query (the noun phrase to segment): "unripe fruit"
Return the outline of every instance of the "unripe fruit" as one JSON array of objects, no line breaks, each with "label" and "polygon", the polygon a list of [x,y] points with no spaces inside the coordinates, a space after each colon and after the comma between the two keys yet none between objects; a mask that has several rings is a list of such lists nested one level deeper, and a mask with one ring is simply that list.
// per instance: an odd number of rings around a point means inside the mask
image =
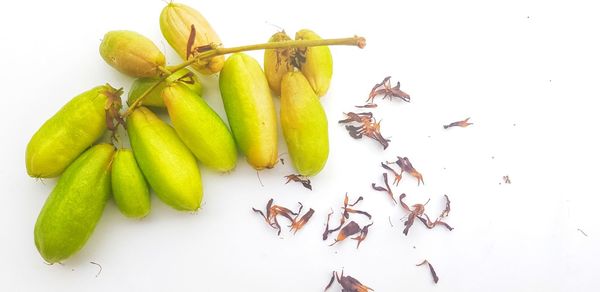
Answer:
[{"label": "unripe fruit", "polygon": [[144,107],[138,107],[128,118],[127,129],[131,146],[138,164],[151,187],[162,201],[178,210],[194,211],[199,208],[202,198],[202,184],[200,172],[196,161],[189,149],[185,146],[171,126],[169,126],[148,109]]},{"label": "unripe fruit", "polygon": [[[221,45],[221,40],[205,18],[196,10],[186,5],[177,3],[170,2],[162,11],[160,17],[160,25],[161,31],[166,40],[181,58],[185,60],[188,52],[188,42],[191,32],[192,24],[195,28],[195,36],[192,48],[200,47],[210,45]],[[193,68],[203,74],[208,75],[219,72],[223,66],[224,60],[224,56],[217,56],[207,60],[203,60],[193,64]]]},{"label": "unripe fruit", "polygon": [[217,171],[226,172],[231,170],[235,167],[237,159],[237,152],[235,143],[232,135],[226,125],[216,112],[212,110],[206,102],[199,96],[182,84],[173,83],[165,88],[162,93],[167,109],[173,125],[178,135],[185,144],[202,164]]},{"label": "unripe fruit", "polygon": [[165,58],[163,54],[153,42],[144,36],[136,32],[123,30],[121,31],[111,31],[106,33],[100,45],[100,54],[105,61],[111,66],[120,72],[133,77],[156,77],[160,76],[161,72],[158,67],[165,67]]},{"label": "unripe fruit", "polygon": [[27,146],[26,153],[26,167],[29,176],[39,178],[55,177],[61,174],[67,166],[79,156],[84,150],[101,137],[106,130],[106,114],[105,109],[111,98],[119,98],[120,92],[108,85],[96,87],[75,97],[61,108],[57,113],[45,122],[33,136]]},{"label": "unripe fruit", "polygon": [[[281,95],[281,79],[285,73],[293,71],[293,66],[291,60],[295,51],[293,48],[283,48],[279,49],[266,49],[264,52],[264,70],[270,87],[277,95]],[[291,38],[283,31],[274,34],[269,40],[269,42],[277,42],[291,40]]]},{"label": "unripe fruit", "polygon": [[[175,82],[183,84],[191,89],[195,93],[200,96],[202,95],[202,86],[196,75],[194,75],[189,69],[181,69],[173,74],[146,95],[140,105],[158,107],[165,107],[161,93],[167,83]],[[161,78],[138,78],[133,83],[129,91],[127,104],[130,105],[140,96],[146,92],[146,90],[153,86]],[[183,76],[186,81],[176,81]],[[191,77],[184,77],[187,75]]]},{"label": "unripe fruit", "polygon": [[149,214],[151,206],[149,189],[142,173],[138,166],[132,151],[128,149],[120,149],[116,151],[112,164],[111,181],[113,196],[116,204],[123,215],[132,218],[142,218]]},{"label": "unripe fruit", "polygon": [[110,164],[114,151],[113,146],[108,144],[99,144],[89,149],[70,165],[61,177],[46,202],[38,217],[34,231],[34,238],[36,247],[45,261],[51,264],[64,260],[74,254],[82,248],[92,233],[103,212],[106,202],[110,196]]},{"label": "unripe fruit", "polygon": [[329,150],[327,118],[323,108],[318,98],[313,91],[310,85],[301,72],[291,72],[284,75],[281,84],[282,90],[280,112],[281,124],[284,136],[292,162],[300,174],[307,176],[313,176],[320,172],[324,166],[327,160]]},{"label": "unripe fruit", "polygon": [[237,53],[230,56],[227,60],[220,75],[219,82],[220,89],[228,119],[235,141],[242,153],[246,156],[248,163],[256,169],[272,168],[277,160],[277,137],[276,114],[272,96],[265,76],[258,62],[246,54]]},{"label": "unripe fruit", "polygon": [[[301,64],[300,69],[308,81],[318,97],[325,95],[329,87],[333,70],[333,63],[331,53],[329,47],[325,46],[318,46],[316,47],[307,47],[304,52],[305,58],[304,62]],[[304,29],[297,32],[295,38],[297,40],[317,40],[322,38],[311,30]]]}]

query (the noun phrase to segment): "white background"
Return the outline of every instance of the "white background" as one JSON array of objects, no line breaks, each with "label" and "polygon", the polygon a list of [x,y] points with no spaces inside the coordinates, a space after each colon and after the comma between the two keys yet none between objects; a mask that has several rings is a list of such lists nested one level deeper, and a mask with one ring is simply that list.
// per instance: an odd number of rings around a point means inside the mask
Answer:
[{"label": "white background", "polygon": [[[326,168],[314,179],[312,193],[297,184],[284,184],[283,176],[294,172],[286,155],[286,164],[260,173],[264,188],[241,156],[237,170],[225,176],[202,168],[205,195],[202,209],[196,215],[174,211],[154,197],[152,214],[140,221],[125,219],[111,201],[94,234],[82,250],[62,265],[46,266],[33,244],[33,228],[37,215],[56,180],[38,181],[27,176],[24,161],[25,146],[34,132],[70,98],[92,87],[106,82],[127,89],[133,80],[105,65],[97,50],[105,31],[120,29],[136,30],[156,42],[165,52],[170,64],[181,62],[159,33],[158,16],[165,3],[158,1],[53,1],[8,1],[2,4],[0,58],[2,161],[0,171],[0,291],[322,291],[333,270],[343,270],[377,291],[599,291],[598,269],[600,234],[598,187],[598,112],[600,53],[598,40],[600,21],[594,1],[251,1],[186,1],[201,11],[217,30],[226,46],[265,42],[281,26],[292,35],[300,28],[311,28],[324,37],[366,36],[368,45],[363,51],[353,47],[333,47],[334,74],[329,93],[321,99],[329,119],[331,152]],[[370,189],[371,182],[381,183],[380,161],[393,160],[397,155],[408,156],[427,183],[421,186],[408,175],[393,192],[407,194],[409,204],[431,200],[426,209],[435,217],[443,206],[443,193],[453,201],[448,223],[456,229],[450,232],[442,228],[428,230],[417,222],[407,237],[402,234],[401,218],[406,215],[383,194]],[[388,75],[402,83],[402,89],[412,95],[411,103],[380,101],[373,114],[382,120],[382,133],[393,141],[385,152],[372,139],[353,140],[337,121],[365,99],[372,85]],[[320,239],[328,211],[339,207],[346,191],[353,199],[362,194],[366,200],[358,206],[374,215],[374,224],[359,250],[351,240],[331,247]],[[262,208],[272,196],[278,204],[294,208],[299,200],[317,211],[309,223],[294,236],[285,230],[279,238],[250,207]],[[206,100],[224,117],[216,76],[202,78]],[[426,267],[414,267],[426,257],[436,268],[441,281],[435,286]],[[470,116],[474,126],[444,130],[441,125]],[[98,268],[89,261],[100,263],[104,270],[97,276]],[[262,62],[262,51],[250,54]],[[513,184],[500,183],[507,174]],[[280,154],[286,152],[282,138]]]}]

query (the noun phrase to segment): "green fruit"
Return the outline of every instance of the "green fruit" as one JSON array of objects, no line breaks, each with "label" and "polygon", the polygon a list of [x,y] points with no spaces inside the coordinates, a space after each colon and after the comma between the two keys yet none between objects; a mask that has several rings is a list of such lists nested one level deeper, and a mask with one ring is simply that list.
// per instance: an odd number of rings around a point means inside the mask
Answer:
[{"label": "green fruit", "polygon": [[282,90],[280,111],[281,125],[290,156],[294,165],[300,174],[307,176],[313,176],[320,172],[326,163],[329,151],[327,118],[323,108],[318,98],[313,91],[310,85],[301,72],[291,72],[284,75],[282,82]]},{"label": "green fruit", "polygon": [[[141,103],[141,105],[157,107],[165,107],[161,93],[167,83],[176,82],[181,83],[188,87],[200,97],[202,94],[202,86],[196,75],[194,75],[189,69],[181,69],[169,77],[155,88],[147,95],[145,97]],[[157,82],[161,79],[159,78],[138,78],[133,83],[129,92],[128,97],[127,104],[130,105],[140,96],[144,93]],[[191,77],[184,77],[185,82],[176,80],[188,74],[192,74]],[[193,83],[188,83],[188,81],[193,81]]]},{"label": "green fruit", "polygon": [[277,160],[277,135],[276,114],[272,96],[265,76],[258,62],[246,54],[237,53],[230,56],[226,61],[219,78],[219,85],[225,109],[236,143],[251,165],[256,169],[272,168]]},{"label": "green fruit", "polygon": [[[328,90],[332,76],[333,70],[333,61],[329,47],[325,46],[319,46],[315,47],[307,47],[305,53],[305,61],[301,64],[300,69],[308,81],[318,97],[325,95]],[[297,32],[295,38],[297,40],[317,40],[322,38],[311,30],[304,29]]]},{"label": "green fruit", "polygon": [[[160,17],[160,28],[163,35],[167,41],[182,59],[187,60],[188,41],[190,37],[192,24],[196,30],[195,35],[191,49],[199,47],[214,45],[221,46],[221,40],[205,18],[196,10],[183,4],[170,2],[162,11]],[[224,56],[216,56],[208,60],[204,60],[194,63],[192,66],[201,73],[207,75],[219,72],[223,66]]]},{"label": "green fruit", "polygon": [[123,30],[121,31],[111,31],[105,34],[100,46],[99,50],[102,57],[108,64],[120,72],[133,77],[158,77],[162,73],[159,67],[165,67],[165,58],[163,54],[153,42],[144,36],[136,32]]},{"label": "green fruit", "polygon": [[235,166],[237,159],[237,152],[235,143],[233,137],[226,125],[216,112],[214,112],[204,100],[186,86],[181,84],[173,83],[165,88],[162,93],[167,109],[173,125],[178,135],[185,144],[202,164],[212,169],[223,172],[231,171]]},{"label": "green fruit", "polygon": [[148,109],[144,107],[138,107],[128,118],[127,128],[131,146],[138,164],[151,187],[162,201],[174,208],[180,210],[194,211],[199,208],[202,198],[202,184],[200,171],[193,155],[180,139],[174,130]]},{"label": "green fruit", "polygon": [[112,164],[111,178],[113,197],[122,214],[131,218],[142,218],[149,214],[151,208],[150,201],[150,196],[148,186],[131,150],[127,149],[119,149],[115,154]]},{"label": "green fruit", "polygon": [[105,109],[112,98],[119,98],[120,92],[108,85],[96,87],[75,97],[60,109],[57,113],[44,123],[41,127],[33,136],[27,145],[26,154],[26,166],[28,175],[32,177],[43,178],[55,177],[61,174],[67,166],[104,134],[106,130],[106,114]]},{"label": "green fruit", "polygon": [[113,146],[108,144],[99,144],[89,149],[68,167],[49,196],[38,217],[34,231],[35,245],[45,261],[52,264],[66,259],[81,249],[92,233],[103,212],[106,202],[110,196],[110,164],[114,151]]},{"label": "green fruit", "polygon": [[[270,88],[279,96],[281,92],[281,79],[285,73],[293,71],[293,66],[291,60],[291,58],[295,51],[293,48],[283,48],[281,49],[266,49],[264,53],[264,69]],[[292,39],[283,31],[274,34],[269,40],[269,42],[274,42],[287,41]]]}]

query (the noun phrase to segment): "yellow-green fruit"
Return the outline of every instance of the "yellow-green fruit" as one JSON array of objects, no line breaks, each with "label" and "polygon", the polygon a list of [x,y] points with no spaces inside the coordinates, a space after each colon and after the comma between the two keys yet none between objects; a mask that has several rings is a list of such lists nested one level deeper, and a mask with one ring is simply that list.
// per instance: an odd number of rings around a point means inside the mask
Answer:
[{"label": "yellow-green fruit", "polygon": [[[196,75],[194,75],[189,69],[181,69],[170,76],[163,82],[155,88],[147,95],[146,95],[141,103],[141,105],[157,107],[165,107],[161,93],[167,83],[175,82],[184,84],[200,97],[202,94],[202,86]],[[128,97],[127,104],[130,105],[140,96],[144,93],[157,82],[158,82],[160,78],[138,78],[133,83],[129,92]],[[189,77],[184,77],[183,81],[176,81],[180,78],[190,73]]]},{"label": "yellow-green fruit", "polygon": [[111,179],[113,197],[117,206],[124,215],[131,218],[142,218],[149,214],[151,206],[150,203],[150,196],[148,186],[131,150],[127,149],[119,149],[115,154],[112,164]]},{"label": "yellow-green fruit", "polygon": [[[300,69],[308,81],[318,97],[325,95],[329,87],[333,70],[333,61],[329,47],[325,46],[319,46],[317,47],[307,47],[305,53],[305,62],[303,62]],[[295,36],[296,40],[317,40],[322,38],[311,30],[304,29],[297,32]]]},{"label": "yellow-green fruit", "polygon": [[110,164],[114,151],[113,146],[108,144],[99,144],[89,149],[70,165],[61,177],[43,207],[35,224],[34,235],[35,244],[39,252],[45,261],[52,264],[66,259],[81,249],[92,233],[103,212],[106,203],[110,196]]},{"label": "yellow-green fruit", "polygon": [[[183,4],[170,2],[162,11],[160,17],[160,25],[161,31],[166,40],[181,58],[185,60],[187,56],[188,42],[191,32],[192,25],[194,25],[195,31],[195,35],[194,42],[191,48],[195,48],[210,45],[221,45],[221,41],[219,37],[205,18],[196,10]],[[224,56],[217,56],[207,60],[201,61],[193,64],[193,68],[203,74],[208,75],[219,72],[223,66],[224,60]]]},{"label": "yellow-green fruit", "polygon": [[313,91],[310,85],[304,76],[299,72],[292,72],[285,74],[282,80],[282,88],[280,112],[281,124],[284,136],[292,162],[300,174],[307,176],[313,176],[320,172],[326,163],[329,151],[327,118],[323,108],[318,98]]},{"label": "yellow-green fruit", "polygon": [[165,66],[165,58],[163,54],[153,42],[141,34],[131,31],[123,31],[111,31],[106,33],[100,45],[100,54],[105,61],[111,66],[120,72],[133,77],[158,77],[161,73],[158,67]]},{"label": "yellow-green fruit", "polygon": [[[267,49],[264,53],[264,69],[270,88],[279,96],[281,92],[281,79],[285,73],[293,71],[293,66],[291,60],[291,58],[295,49],[289,48],[283,48],[281,49]],[[291,38],[283,31],[274,34],[269,40],[269,42],[277,42],[291,40]]]},{"label": "yellow-green fruit", "polygon": [[202,164],[212,169],[223,172],[230,171],[235,167],[237,159],[237,152],[235,143],[232,135],[223,120],[209,106],[202,98],[192,91],[187,86],[177,83],[173,83],[165,88],[162,93],[167,109],[173,125],[178,135],[185,144]]},{"label": "yellow-green fruit", "polygon": [[199,208],[202,198],[202,184],[200,172],[196,161],[189,149],[185,146],[171,126],[169,126],[148,109],[144,107],[138,107],[128,118],[127,129],[133,151],[138,164],[151,187],[162,201],[174,208],[179,210],[194,211]]},{"label": "yellow-green fruit", "polygon": [[237,145],[251,166],[258,170],[273,167],[277,160],[277,137],[276,114],[272,96],[265,76],[258,62],[246,54],[236,53],[228,58],[220,74],[219,83],[221,93],[230,126]]},{"label": "yellow-green fruit", "polygon": [[75,97],[65,105],[53,116],[45,122],[28,143],[26,151],[26,166],[28,175],[32,177],[41,178],[55,177],[61,174],[68,165],[73,161],[86,149],[106,132],[106,117],[105,108],[109,100],[109,96],[117,98],[120,92],[108,85],[96,87]]}]

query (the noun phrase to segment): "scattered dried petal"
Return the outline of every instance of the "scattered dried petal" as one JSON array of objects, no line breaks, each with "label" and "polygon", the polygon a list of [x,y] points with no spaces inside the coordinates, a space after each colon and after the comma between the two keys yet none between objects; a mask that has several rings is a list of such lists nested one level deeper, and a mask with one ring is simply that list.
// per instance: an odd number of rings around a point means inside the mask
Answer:
[{"label": "scattered dried petal", "polygon": [[386,192],[389,196],[394,202],[396,205],[397,203],[397,202],[394,197],[394,195],[388,183],[387,173],[383,173],[382,175],[383,175],[385,187],[378,186],[374,183],[372,183],[372,188],[375,190],[379,191]]},{"label": "scattered dried petal", "polygon": [[427,264],[430,270],[434,283],[436,283],[437,284],[439,279],[432,265],[426,260],[425,260],[419,264],[415,265],[418,266],[420,266],[426,264]]},{"label": "scattered dried petal", "polygon": [[340,241],[342,241],[347,238],[347,237],[355,234],[361,231],[361,229],[359,225],[354,221],[350,221],[347,225],[342,228],[338,234],[337,238],[335,240],[330,246],[335,244]]},{"label": "scattered dried petal", "polygon": [[446,223],[441,220],[448,215],[450,211],[450,201],[446,195],[445,195],[447,202],[446,207],[435,221],[431,221],[430,217],[424,213],[425,209],[425,205],[429,202],[429,200],[424,204],[414,204],[411,209],[403,200],[407,195],[403,194],[399,196],[400,205],[403,209],[409,213],[407,220],[404,222],[405,228],[403,232],[406,236],[409,230],[413,224],[415,219],[419,219],[428,229],[431,229],[438,225],[442,225],[450,231],[454,229]]},{"label": "scattered dried petal", "polygon": [[292,181],[301,183],[304,187],[310,190],[312,190],[311,181],[307,177],[297,174],[291,174],[284,177],[287,179],[287,180],[285,184],[287,184]]},{"label": "scattered dried petal", "polygon": [[376,96],[380,95],[384,95],[383,98],[384,100],[387,96],[391,101],[394,96],[395,97],[399,98],[407,102],[410,102],[410,95],[400,90],[400,82],[397,82],[396,86],[392,87],[390,82],[391,76],[386,76],[381,83],[377,83],[372,89],[366,102],[369,103],[373,103]]},{"label": "scattered dried petal", "polygon": [[450,203],[451,203],[447,195],[444,195],[444,196],[446,200],[446,206],[445,208],[440,215],[439,218],[443,218],[448,216],[450,212],[451,208],[450,207]]},{"label": "scattered dried petal", "polygon": [[267,224],[278,231],[279,236],[281,232],[281,227],[277,219],[277,216],[282,216],[290,220],[291,224],[291,231],[294,231],[294,234],[307,223],[314,213],[314,209],[311,209],[298,220],[300,214],[303,207],[301,203],[298,212],[294,212],[287,208],[273,204],[273,199],[270,199],[267,204],[266,211],[265,213],[252,207],[253,211],[261,215],[264,219]]},{"label": "scattered dried petal", "polygon": [[333,229],[329,229],[329,221],[333,211],[328,214],[326,226],[325,230],[323,234],[323,240],[326,240],[330,234],[336,231],[340,230],[335,241],[331,245],[343,240],[349,236],[356,234],[360,232],[361,233],[358,237],[353,239],[359,240],[359,246],[361,241],[365,239],[368,232],[368,227],[372,225],[372,223],[362,228],[355,222],[351,221],[344,226],[346,219],[348,219],[351,213],[356,214],[360,214],[365,216],[369,219],[373,218],[369,213],[360,210],[349,208],[349,206],[354,206],[364,199],[361,195],[353,204],[349,204],[349,198],[347,193],[344,198],[342,215],[340,218],[340,225]]},{"label": "scattered dried petal", "polygon": [[380,125],[381,121],[377,122],[376,120],[370,112],[366,113],[354,113],[350,112],[346,114],[347,118],[338,122],[341,123],[357,123],[361,124],[360,126],[348,125],[345,126],[346,130],[348,131],[350,136],[356,139],[361,139],[363,135],[375,140],[379,142],[383,146],[384,150],[389,146],[390,140],[383,137],[380,132]]},{"label": "scattered dried petal", "polygon": [[[333,210],[331,210],[327,217],[327,221],[326,225],[325,230],[322,236],[323,240],[327,240],[329,234],[335,231],[330,231],[329,226],[329,222],[330,218],[333,213]],[[342,221],[344,219],[343,215],[342,217]]]},{"label": "scattered dried petal", "polygon": [[407,172],[418,180],[418,186],[421,183],[425,184],[424,183],[423,177],[420,172],[417,171],[412,165],[412,164],[407,157],[403,157],[397,156],[397,160],[394,162],[401,168],[400,179],[402,173]]},{"label": "scattered dried petal", "polygon": [[382,162],[381,165],[383,168],[387,170],[392,172],[394,174],[395,178],[393,184],[397,186],[401,180],[402,178],[402,173],[397,173],[394,169],[390,167],[386,164]]},{"label": "scattered dried petal", "polygon": [[359,247],[361,242],[366,239],[368,232],[368,228],[374,224],[372,222],[371,224],[365,225],[361,230],[360,234],[356,237],[352,238],[353,240],[357,240],[357,250]]},{"label": "scattered dried petal", "polygon": [[343,269],[341,275],[342,276],[338,276],[337,272],[334,271],[330,280],[328,284],[325,288],[325,291],[330,288],[334,281],[334,278],[342,287],[342,292],[368,292],[369,290],[373,291],[374,290],[366,286],[361,283],[356,279],[350,276],[343,276]]},{"label": "scattered dried petal", "polygon": [[346,216],[348,216],[348,213],[352,213],[359,214],[366,216],[369,220],[370,219],[373,217],[370,214],[364,211],[352,209],[351,208],[347,208],[346,211]]},{"label": "scattered dried petal", "polygon": [[462,127],[466,127],[472,125],[473,123],[468,122],[470,118],[470,117],[464,120],[450,123],[450,124],[442,126],[445,128],[443,129],[447,129],[451,127],[457,127],[455,126]]},{"label": "scattered dried petal", "polygon": [[376,108],[378,105],[374,103],[368,103],[364,105],[357,105],[354,107],[359,108]]},{"label": "scattered dried petal", "polygon": [[314,213],[314,211],[312,208],[306,213],[298,220],[296,220],[300,213],[302,206],[298,212],[298,214],[292,223],[290,231],[293,231],[295,235],[296,233],[299,229],[300,229],[307,223]]}]

